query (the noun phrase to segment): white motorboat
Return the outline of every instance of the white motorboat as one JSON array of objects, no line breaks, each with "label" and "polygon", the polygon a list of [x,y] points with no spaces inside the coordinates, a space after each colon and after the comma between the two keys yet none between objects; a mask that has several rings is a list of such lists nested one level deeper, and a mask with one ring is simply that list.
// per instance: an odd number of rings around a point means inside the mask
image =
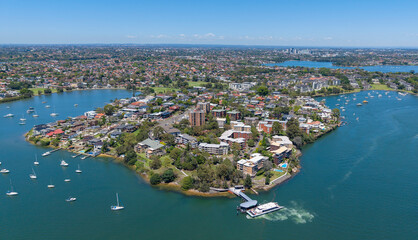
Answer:
[{"label": "white motorboat", "polygon": [[10,172],[10,170],[6,169],[2,169],[1,168],[0,173],[5,174],[11,173]]},{"label": "white motorboat", "polygon": [[77,200],[78,199],[74,197],[70,197],[65,200],[67,202],[72,202]]},{"label": "white motorboat", "polygon": [[273,212],[282,209],[283,207],[274,202],[270,202],[270,203],[263,204],[251,209],[247,211],[247,214],[251,217],[256,217]]},{"label": "white motorboat", "polygon": [[50,155],[52,153],[49,151],[46,152],[41,155],[44,157]]},{"label": "white motorboat", "polygon": [[9,114],[4,115],[4,118],[9,118],[14,117],[14,114],[9,113]]},{"label": "white motorboat", "polygon": [[71,182],[71,179],[64,179],[65,182]]},{"label": "white motorboat", "polygon": [[46,105],[45,108],[50,108],[50,105]]},{"label": "white motorboat", "polygon": [[50,184],[46,186],[49,188],[55,188],[55,186],[56,185]]},{"label": "white motorboat", "polygon": [[119,202],[118,193],[116,193],[117,203],[117,205],[113,206],[111,206],[111,210],[114,211],[123,210],[124,208],[124,206],[121,206]]}]

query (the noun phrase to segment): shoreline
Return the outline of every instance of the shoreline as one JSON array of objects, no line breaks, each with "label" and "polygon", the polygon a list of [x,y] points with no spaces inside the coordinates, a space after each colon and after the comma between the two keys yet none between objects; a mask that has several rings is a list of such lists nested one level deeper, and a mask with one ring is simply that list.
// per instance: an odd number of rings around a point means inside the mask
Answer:
[{"label": "shoreline", "polygon": [[52,92],[48,94],[42,93],[44,94],[39,95],[34,93],[32,97],[26,97],[22,96],[12,97],[0,99],[0,104],[13,102],[15,101],[27,99],[30,99],[34,97],[47,96],[54,94],[70,92],[76,91],[80,91],[97,90],[122,90],[131,91],[124,88],[95,88],[93,89],[74,89],[69,91],[65,90],[62,92]]},{"label": "shoreline", "polygon": [[[143,179],[146,183],[152,187],[159,189],[157,190],[171,191],[183,194],[187,196],[204,197],[223,197],[232,198],[237,197],[226,190],[226,192],[219,192],[211,190],[208,192],[201,192],[195,189],[184,191],[179,184],[175,182],[167,183],[160,183],[156,185],[151,185],[148,175],[138,172],[136,166],[134,165],[131,166],[124,163],[123,159],[109,154],[102,153],[95,157],[110,158],[111,158],[114,163],[122,165],[132,170]],[[254,188],[257,190],[262,192],[266,192],[286,182],[292,178],[300,172],[301,167],[299,166],[297,171],[291,174],[287,173],[271,181],[273,182],[282,177],[287,176],[276,183],[268,185],[262,188]],[[69,153],[80,154],[79,152],[75,152],[68,149],[66,149],[49,145],[45,148],[58,149],[63,150],[69,152]],[[26,141],[35,146],[41,146],[36,144],[28,138],[29,131],[23,135]],[[297,157],[299,158],[302,154],[300,150],[300,152]],[[89,154],[81,154],[86,156]]]}]

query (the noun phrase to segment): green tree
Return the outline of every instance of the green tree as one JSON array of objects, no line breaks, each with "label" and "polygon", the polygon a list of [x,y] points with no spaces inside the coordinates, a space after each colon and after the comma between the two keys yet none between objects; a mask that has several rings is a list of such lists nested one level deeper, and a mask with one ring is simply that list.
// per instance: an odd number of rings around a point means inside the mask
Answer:
[{"label": "green tree", "polygon": [[116,110],[114,106],[110,104],[106,104],[108,105],[105,105],[103,111],[104,109],[104,113],[108,116],[113,115],[113,114],[115,111]]},{"label": "green tree", "polygon": [[33,96],[33,92],[30,90],[26,88],[23,88],[19,91],[21,95],[27,98],[29,98]]},{"label": "green tree", "polygon": [[332,116],[337,119],[339,119],[340,115],[340,110],[338,108],[334,108],[332,111]]},{"label": "green tree", "polygon": [[193,178],[191,176],[187,176],[183,178],[181,182],[181,188],[184,190],[188,190],[192,188],[193,188]]},{"label": "green tree", "polygon": [[265,96],[269,94],[269,90],[268,90],[267,86],[263,85],[261,86],[259,86],[256,91],[257,91],[257,94],[261,96]]},{"label": "green tree", "polygon": [[151,185],[156,185],[160,183],[161,183],[161,178],[159,174],[155,173],[153,173],[150,178],[150,181]]},{"label": "green tree", "polygon": [[170,169],[165,170],[161,176],[161,180],[165,182],[166,183],[172,182],[174,181],[176,177],[174,173],[173,169],[169,168]]},{"label": "green tree", "polygon": [[265,185],[269,185],[270,183],[270,177],[268,174],[265,178]]},{"label": "green tree", "polygon": [[287,128],[286,132],[287,136],[291,139],[293,139],[298,136],[302,136],[302,135],[301,131],[299,127],[299,123],[297,119],[295,118],[291,118],[287,123]]},{"label": "green tree", "polygon": [[153,134],[154,138],[160,139],[163,134],[165,133],[164,129],[160,126],[158,126],[153,129]]},{"label": "green tree", "polygon": [[161,160],[157,157],[155,157],[150,163],[151,170],[152,169],[159,169],[162,165]]},{"label": "green tree", "polygon": [[273,135],[277,135],[277,134],[281,135],[283,128],[281,124],[281,123],[278,122],[274,122],[272,126],[272,133]]},{"label": "green tree", "polygon": [[136,162],[137,158],[137,155],[135,151],[131,149],[127,151],[124,158],[124,162],[130,164],[128,165],[132,165]]},{"label": "green tree", "polygon": [[244,186],[245,188],[250,189],[252,186],[252,180],[250,176],[251,175],[247,175],[244,181]]},{"label": "green tree", "polygon": [[250,147],[254,147],[255,145],[255,143],[253,139],[249,139],[247,142],[247,145]]}]

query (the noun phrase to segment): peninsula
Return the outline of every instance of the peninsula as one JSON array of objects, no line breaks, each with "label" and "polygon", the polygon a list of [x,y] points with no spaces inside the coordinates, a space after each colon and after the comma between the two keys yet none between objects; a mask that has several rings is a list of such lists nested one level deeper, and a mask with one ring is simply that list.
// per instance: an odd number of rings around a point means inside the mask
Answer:
[{"label": "peninsula", "polygon": [[340,123],[340,109],[329,109],[324,102],[319,102],[308,96],[293,97],[287,94],[272,91],[262,84],[251,83],[248,90],[237,89],[237,84],[230,84],[230,89],[216,92],[200,87],[179,91],[170,91],[163,94],[150,93],[146,95],[133,93],[133,97],[115,100],[101,108],[86,112],[82,115],[34,126],[26,135],[27,140],[34,144],[64,149],[86,157],[106,156],[115,158],[122,162],[145,178],[150,184],[180,191],[186,194],[206,196],[225,195],[229,188],[238,185],[255,191],[268,190],[290,178],[299,171],[300,166],[298,157],[302,154],[299,149],[305,144],[311,143],[320,136],[336,128]]}]

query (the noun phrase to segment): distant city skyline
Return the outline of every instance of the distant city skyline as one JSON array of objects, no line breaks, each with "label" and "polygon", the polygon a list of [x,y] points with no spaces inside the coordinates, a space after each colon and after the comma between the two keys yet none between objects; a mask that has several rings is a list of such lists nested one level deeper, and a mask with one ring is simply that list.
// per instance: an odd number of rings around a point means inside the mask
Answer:
[{"label": "distant city skyline", "polygon": [[418,2],[410,0],[389,1],[385,0],[378,1],[374,0],[366,1],[355,0],[347,2],[325,0],[313,1],[263,0],[257,1],[241,0],[223,1],[217,0],[202,2],[181,0],[177,1],[158,0],[154,1],[132,1],[128,0],[110,1],[97,1],[65,0],[59,1],[43,0],[39,1],[21,0],[0,0],[3,12],[0,16],[0,44],[198,44],[221,45],[247,45],[329,47],[418,47],[418,29],[415,25],[418,21]]}]

